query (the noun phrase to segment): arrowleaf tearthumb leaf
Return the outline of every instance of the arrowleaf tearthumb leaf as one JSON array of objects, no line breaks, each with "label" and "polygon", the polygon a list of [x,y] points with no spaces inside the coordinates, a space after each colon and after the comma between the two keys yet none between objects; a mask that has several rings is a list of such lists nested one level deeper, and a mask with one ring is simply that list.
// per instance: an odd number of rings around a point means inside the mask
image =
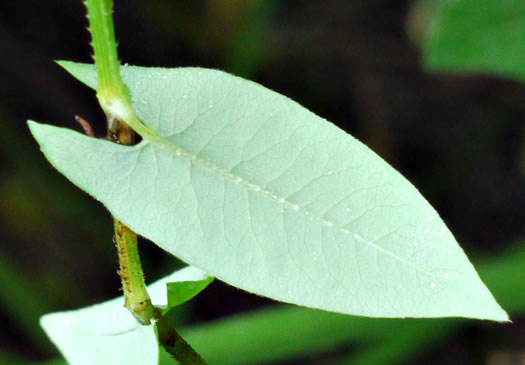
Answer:
[{"label": "arrowleaf tearthumb leaf", "polygon": [[[137,146],[128,147],[90,138],[66,129],[30,123],[31,130],[49,161],[73,182],[100,201],[120,220],[170,253],[236,287],[281,301],[335,312],[376,317],[434,317],[457,316],[505,321],[508,317],[496,302],[437,213],[410,183],[371,150],[348,134],[287,98],[256,84],[219,71],[194,68],[173,69],[122,67],[122,75],[131,92],[135,113],[153,132]],[[96,74],[92,66],[63,62],[64,67],[89,86],[96,87]]]}]

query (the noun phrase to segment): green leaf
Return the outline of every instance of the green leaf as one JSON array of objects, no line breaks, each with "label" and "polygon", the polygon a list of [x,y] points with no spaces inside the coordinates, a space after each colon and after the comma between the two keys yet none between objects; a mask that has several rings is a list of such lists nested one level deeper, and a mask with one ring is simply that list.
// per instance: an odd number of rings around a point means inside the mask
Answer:
[{"label": "green leaf", "polygon": [[437,11],[428,28],[424,49],[424,62],[429,69],[443,71],[492,73],[525,82],[525,63],[522,58],[525,51],[525,2],[521,0],[453,0],[441,0]]},{"label": "green leaf", "polygon": [[214,279],[213,277],[208,277],[204,280],[192,281],[188,281],[169,283],[167,287],[168,295],[168,304],[167,308],[168,310],[176,306],[178,306],[188,301],[198,294],[208,286]]},{"label": "green leaf", "polygon": [[[120,297],[103,303],[77,310],[47,314],[41,318],[41,325],[53,342],[59,349],[70,365],[90,365],[94,364],[103,365],[125,364],[129,365],[158,364],[159,350],[154,324],[147,326],[140,325],[124,306],[124,298]],[[207,275],[200,270],[191,266],[180,270],[148,286],[148,291],[153,303],[160,306],[168,306],[166,285],[171,282],[200,280]]]},{"label": "green leaf", "polygon": [[[192,68],[172,69],[125,67],[121,71],[132,95],[136,114],[153,132],[137,146],[128,147],[90,138],[70,130],[29,122],[31,130],[49,161],[73,182],[105,204],[112,214],[136,231],[183,260],[238,288],[281,301],[335,312],[376,317],[432,317],[459,316],[505,321],[508,317],[495,301],[437,213],[410,183],[367,147],[332,124],[320,118],[289,99],[253,83],[219,71]],[[91,65],[63,64],[79,78],[94,87],[96,76]]]}]

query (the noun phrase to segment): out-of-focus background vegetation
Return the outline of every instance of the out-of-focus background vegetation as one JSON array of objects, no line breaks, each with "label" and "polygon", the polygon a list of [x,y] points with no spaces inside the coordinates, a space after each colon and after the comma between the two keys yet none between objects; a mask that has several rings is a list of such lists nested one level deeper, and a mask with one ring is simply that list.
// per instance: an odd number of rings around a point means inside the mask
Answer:
[{"label": "out-of-focus background vegetation", "polygon": [[[525,7],[520,0],[479,0],[475,10],[453,10],[450,20],[440,23],[435,19],[444,0],[399,1],[371,0],[334,1],[216,0],[116,0],[115,21],[121,59],[128,64],[165,67],[194,66],[218,68],[254,80],[295,100],[362,140],[415,184],[440,213],[479,270],[480,274],[514,321],[513,325],[460,320],[378,320],[348,317],[283,306],[216,282],[196,299],[173,314],[173,321],[185,328],[189,340],[214,364],[286,363],[291,364],[525,364],[525,85],[516,80],[525,80]],[[70,77],[53,60],[91,61],[85,9],[80,1],[21,0],[0,2],[0,284],[0,364],[32,363],[60,358],[39,327],[38,320],[43,313],[86,306],[119,295],[116,254],[112,240],[111,219],[103,207],[69,183],[47,163],[29,133],[25,121],[31,119],[80,130],[73,117],[78,114],[92,122],[98,135],[105,134],[104,121],[93,92]],[[180,263],[147,241],[140,244],[147,278],[154,280],[178,268]],[[435,35],[440,25],[452,30],[450,35]],[[423,60],[434,72],[424,71]],[[498,28],[497,17],[507,22]],[[484,41],[473,42],[477,33]]]}]

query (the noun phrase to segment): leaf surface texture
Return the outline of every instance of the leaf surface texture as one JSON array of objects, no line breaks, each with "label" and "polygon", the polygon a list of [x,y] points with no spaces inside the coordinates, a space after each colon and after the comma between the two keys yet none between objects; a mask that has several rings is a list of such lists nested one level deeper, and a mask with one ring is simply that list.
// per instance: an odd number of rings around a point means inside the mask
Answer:
[{"label": "leaf surface texture", "polygon": [[[120,220],[170,253],[236,287],[280,301],[336,312],[375,317],[428,317],[459,316],[506,321],[507,315],[498,305],[437,213],[410,183],[367,147],[334,125],[315,115],[291,100],[254,83],[214,70],[191,68],[173,69],[122,67],[123,78],[130,89],[136,114],[152,130],[152,135],[134,147],[121,146],[81,135],[70,130],[30,123],[31,129],[50,162],[73,182],[99,200]],[[92,66],[62,62],[65,68],[91,87],[96,87],[96,74]]]}]

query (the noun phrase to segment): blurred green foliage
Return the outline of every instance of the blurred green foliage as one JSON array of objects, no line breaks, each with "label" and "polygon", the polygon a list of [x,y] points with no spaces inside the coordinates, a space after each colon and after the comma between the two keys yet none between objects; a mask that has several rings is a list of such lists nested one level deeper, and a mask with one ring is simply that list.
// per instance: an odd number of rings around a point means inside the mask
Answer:
[{"label": "blurred green foliage", "polygon": [[520,0],[458,0],[452,1],[444,0],[438,2],[438,6],[434,8],[436,15],[432,18],[426,34],[424,45],[424,62],[429,69],[433,70],[451,72],[473,72],[494,74],[520,81],[525,83],[525,64],[522,57],[525,52],[525,2]]}]

